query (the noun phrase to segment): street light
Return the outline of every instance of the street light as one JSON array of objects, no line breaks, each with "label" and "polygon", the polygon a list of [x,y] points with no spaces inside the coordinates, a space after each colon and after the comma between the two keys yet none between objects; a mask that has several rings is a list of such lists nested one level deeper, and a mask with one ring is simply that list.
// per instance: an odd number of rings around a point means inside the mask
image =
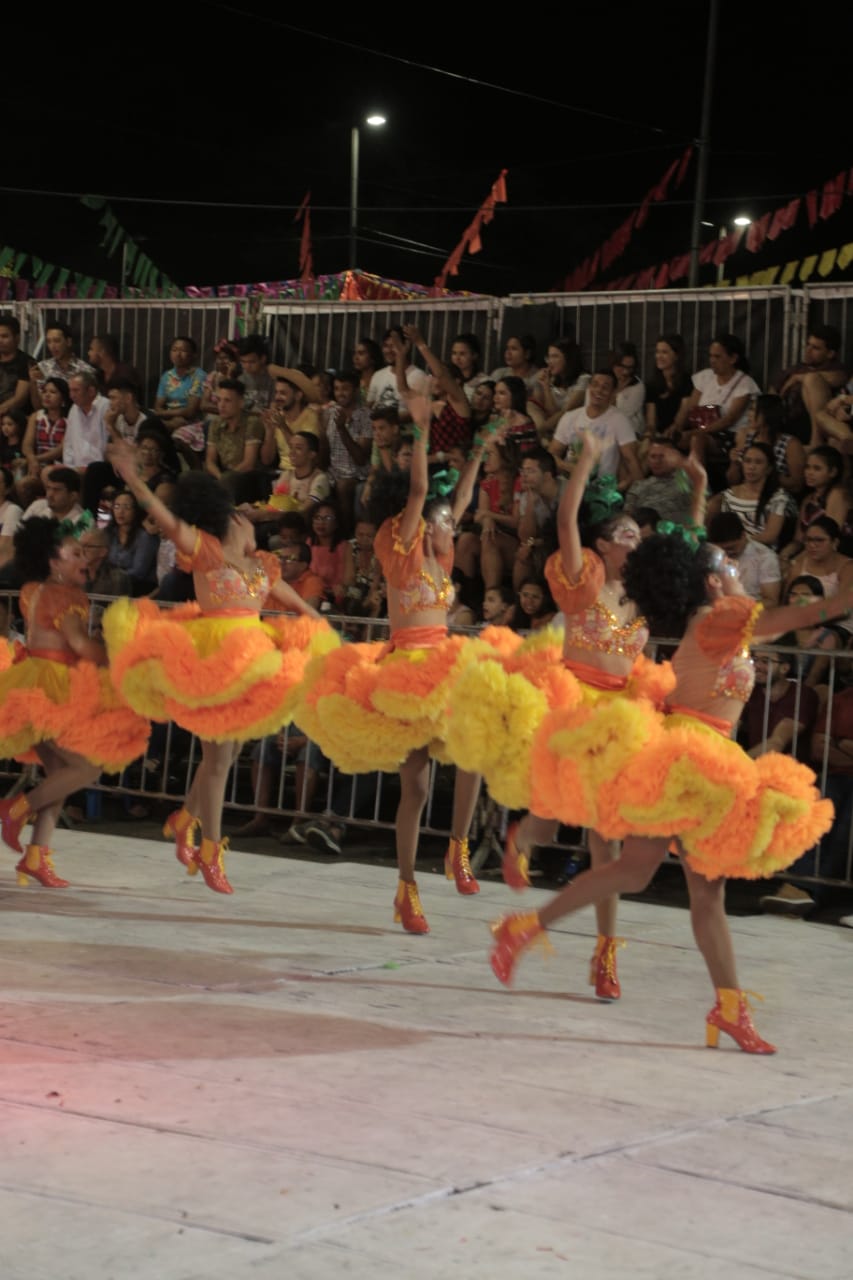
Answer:
[{"label": "street light", "polygon": [[[737,215],[732,220],[734,226],[744,228],[751,224],[752,219],[745,215]],[[718,238],[721,242],[729,235],[727,225],[721,225],[718,230]],[[717,268],[717,281],[718,285],[723,282],[725,268],[723,263],[720,263]],[[703,225],[711,226],[711,223],[703,222]]]},{"label": "street light", "polygon": [[[356,125],[351,131],[350,218],[349,241],[349,269],[354,270],[357,265],[357,254],[358,194],[359,166],[359,129]],[[378,128],[384,126],[386,122],[386,117],[378,113],[374,113],[366,118],[365,122],[369,127]]]}]

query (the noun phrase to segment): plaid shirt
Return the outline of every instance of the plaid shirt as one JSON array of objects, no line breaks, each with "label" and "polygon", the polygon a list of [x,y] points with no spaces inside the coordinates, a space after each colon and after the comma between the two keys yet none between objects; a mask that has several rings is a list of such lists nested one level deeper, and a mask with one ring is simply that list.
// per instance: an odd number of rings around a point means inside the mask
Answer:
[{"label": "plaid shirt", "polygon": [[[336,404],[329,412],[327,424],[327,433],[330,451],[329,475],[335,479],[356,478],[361,479],[366,477],[369,471],[369,459],[363,466],[357,466],[343,442],[338,429],[338,423],[344,420],[343,410]],[[373,429],[369,411],[363,408],[355,408],[346,424],[350,435],[357,443],[372,441]]]}]

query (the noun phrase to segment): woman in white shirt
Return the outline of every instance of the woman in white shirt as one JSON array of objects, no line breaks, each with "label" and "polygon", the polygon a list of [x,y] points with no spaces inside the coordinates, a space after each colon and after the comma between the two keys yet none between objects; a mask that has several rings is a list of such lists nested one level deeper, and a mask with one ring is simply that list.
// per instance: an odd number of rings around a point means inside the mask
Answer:
[{"label": "woman in white shirt", "polygon": [[[692,378],[694,391],[682,405],[676,417],[675,425],[680,449],[688,447],[694,430],[702,430],[718,449],[711,449],[712,454],[721,450],[727,459],[729,451],[733,445],[735,431],[747,422],[751,398],[760,393],[760,388],[750,375],[748,362],[743,344],[734,334],[718,334],[709,346],[710,367],[695,373]],[[702,415],[705,420],[701,424],[698,420],[700,410],[716,410]]]}]

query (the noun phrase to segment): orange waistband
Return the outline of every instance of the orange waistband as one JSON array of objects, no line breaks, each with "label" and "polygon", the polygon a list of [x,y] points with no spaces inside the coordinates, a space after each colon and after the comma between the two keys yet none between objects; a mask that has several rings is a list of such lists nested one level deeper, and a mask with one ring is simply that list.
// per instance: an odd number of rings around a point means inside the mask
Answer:
[{"label": "orange waistband", "polygon": [[618,691],[626,688],[628,681],[628,676],[618,676],[605,672],[594,666],[573,660],[564,659],[564,666],[576,676],[582,682],[594,688],[606,691]]},{"label": "orange waistband", "polygon": [[724,737],[729,738],[734,724],[729,721],[681,704],[664,704],[664,714],[677,714],[686,716],[697,720],[701,723],[718,732]]},{"label": "orange waistband", "polygon": [[443,642],[447,638],[448,632],[446,626],[437,625],[407,628],[402,628],[392,632],[389,641],[389,652],[399,649],[432,648]]},{"label": "orange waistband", "polygon": [[71,652],[36,648],[29,648],[26,652],[24,656],[48,660],[68,666],[76,666],[78,661],[77,655]]}]

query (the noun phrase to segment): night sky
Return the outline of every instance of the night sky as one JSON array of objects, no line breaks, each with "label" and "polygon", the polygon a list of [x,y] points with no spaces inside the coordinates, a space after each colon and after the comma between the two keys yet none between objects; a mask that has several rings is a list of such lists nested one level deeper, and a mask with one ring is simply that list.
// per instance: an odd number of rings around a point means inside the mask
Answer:
[{"label": "night sky", "polygon": [[[297,275],[299,234],[292,215],[309,187],[312,193],[315,271],[332,272],[347,266],[350,128],[375,108],[389,117],[383,131],[362,129],[359,268],[392,277],[430,284],[502,168],[508,169],[509,204],[484,231],[482,254],[465,260],[456,287],[489,294],[553,288],[615,229],[699,131],[707,10],[705,2],[522,9],[398,6],[394,11],[262,4],[146,4],[135,10],[93,2],[44,23],[15,9],[6,27],[21,56],[6,59],[6,101],[19,103],[18,124],[8,115],[4,187],[109,195],[116,217],[160,269],[182,285],[279,280]],[[853,165],[850,125],[849,4],[823,2],[795,25],[767,4],[722,1],[706,219],[718,225],[741,211],[759,216]],[[99,247],[98,218],[70,196],[14,195],[3,195],[2,242],[57,264],[116,281],[117,268]],[[621,276],[687,251],[695,162],[673,208],[657,208],[609,274]],[[741,254],[732,267],[739,274],[853,240],[853,197],[809,237],[805,218],[760,256]],[[390,60],[373,50],[505,87],[510,93]],[[157,205],[119,197],[157,197],[210,205]],[[275,211],[216,207],[223,203],[288,205]]]}]

